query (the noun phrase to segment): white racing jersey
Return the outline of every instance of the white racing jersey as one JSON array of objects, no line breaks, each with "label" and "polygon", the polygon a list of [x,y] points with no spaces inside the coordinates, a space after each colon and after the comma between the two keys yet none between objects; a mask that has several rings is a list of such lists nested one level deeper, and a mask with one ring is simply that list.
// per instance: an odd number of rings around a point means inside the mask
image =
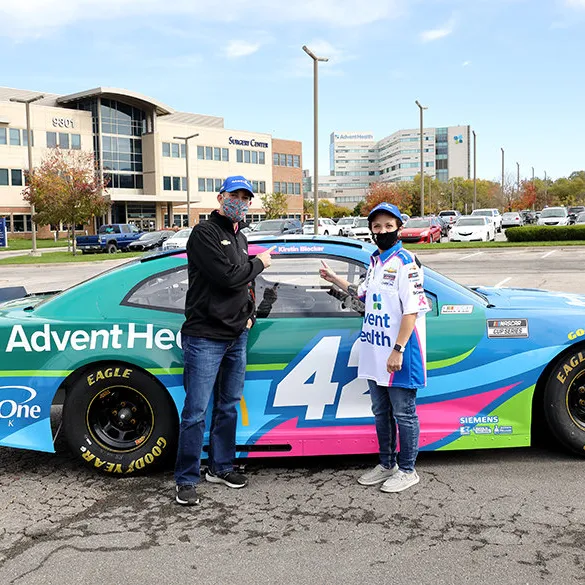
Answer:
[{"label": "white racing jersey", "polygon": [[[358,377],[374,380],[381,386],[393,386],[414,389],[424,387],[426,383],[426,330],[425,313],[430,310],[423,288],[423,269],[416,262],[414,255],[404,249],[400,240],[390,249],[381,253],[377,250],[371,257],[365,280],[358,286],[358,295],[365,303],[365,314],[360,339]],[[391,373],[387,372],[387,361],[395,345],[403,314],[417,314],[414,330],[406,345],[401,370]]]}]

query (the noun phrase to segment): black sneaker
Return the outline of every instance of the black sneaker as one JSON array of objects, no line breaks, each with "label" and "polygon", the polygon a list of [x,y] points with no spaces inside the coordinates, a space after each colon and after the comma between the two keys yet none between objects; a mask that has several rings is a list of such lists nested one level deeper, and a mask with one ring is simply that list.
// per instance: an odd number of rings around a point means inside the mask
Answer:
[{"label": "black sneaker", "polygon": [[222,483],[228,487],[237,489],[245,487],[248,483],[248,480],[245,476],[234,471],[229,471],[218,474],[214,474],[208,469],[205,476],[207,481],[214,483]]},{"label": "black sneaker", "polygon": [[195,486],[183,485],[176,485],[176,503],[185,506],[191,506],[199,504],[200,501],[197,495]]}]

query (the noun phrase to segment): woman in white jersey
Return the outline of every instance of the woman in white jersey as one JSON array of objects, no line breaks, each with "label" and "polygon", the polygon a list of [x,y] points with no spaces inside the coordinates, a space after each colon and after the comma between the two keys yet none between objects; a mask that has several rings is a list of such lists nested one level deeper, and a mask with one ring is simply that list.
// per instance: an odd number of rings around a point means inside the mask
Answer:
[{"label": "woman in white jersey", "polygon": [[[378,466],[359,477],[358,482],[363,485],[380,485],[383,492],[400,492],[420,482],[415,468],[420,430],[416,407],[416,389],[426,386],[426,340],[425,313],[429,310],[423,286],[423,270],[415,256],[404,249],[398,237],[402,224],[401,212],[394,204],[381,203],[370,212],[368,219],[373,239],[379,249],[372,254],[365,280],[357,287],[333,272],[325,262],[320,270],[321,277],[365,301],[365,316],[360,338],[358,377],[368,380],[380,452]],[[397,456],[397,426],[400,439],[400,454]]]}]

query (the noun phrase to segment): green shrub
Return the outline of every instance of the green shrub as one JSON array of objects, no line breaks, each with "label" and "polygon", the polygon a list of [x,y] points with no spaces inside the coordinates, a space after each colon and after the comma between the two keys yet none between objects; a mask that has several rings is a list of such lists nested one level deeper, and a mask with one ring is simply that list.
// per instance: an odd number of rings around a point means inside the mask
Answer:
[{"label": "green shrub", "polygon": [[505,234],[509,242],[528,242],[551,241],[585,240],[585,225],[573,225],[569,226],[526,226],[509,228],[505,230]]}]

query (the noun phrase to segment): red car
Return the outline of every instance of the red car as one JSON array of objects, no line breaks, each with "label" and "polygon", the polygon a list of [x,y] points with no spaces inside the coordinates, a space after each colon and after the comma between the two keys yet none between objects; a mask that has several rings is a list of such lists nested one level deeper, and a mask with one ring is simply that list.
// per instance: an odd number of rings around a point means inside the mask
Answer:
[{"label": "red car", "polygon": [[441,238],[441,226],[436,217],[429,217],[419,218],[415,217],[409,219],[403,226],[401,236],[401,240],[406,243],[431,243],[440,242]]}]

